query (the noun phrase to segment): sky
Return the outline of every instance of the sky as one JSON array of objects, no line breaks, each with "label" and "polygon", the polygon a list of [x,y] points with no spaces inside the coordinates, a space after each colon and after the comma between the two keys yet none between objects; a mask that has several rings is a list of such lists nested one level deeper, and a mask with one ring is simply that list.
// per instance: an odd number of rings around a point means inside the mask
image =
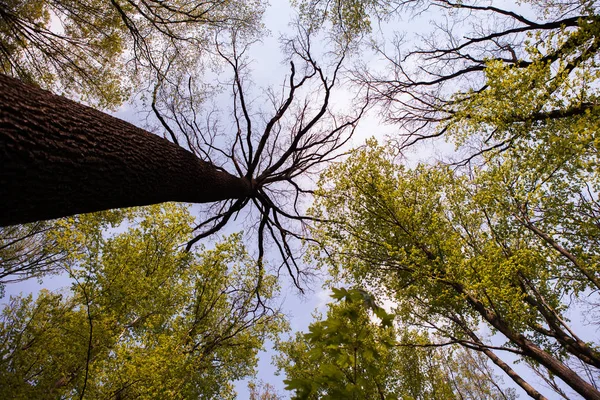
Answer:
[{"label": "sky", "polygon": [[[289,65],[283,61],[284,56],[280,51],[279,36],[290,31],[289,23],[294,19],[295,12],[285,0],[273,0],[266,13],[264,23],[271,33],[260,42],[254,45],[250,54],[253,59],[251,68],[256,93],[280,82],[289,74]],[[312,315],[315,310],[323,311],[329,299],[329,291],[322,288],[319,282],[314,282],[303,297],[292,285],[291,280],[283,277],[282,303],[283,309],[290,316],[290,324],[293,331],[305,331],[312,320]],[[375,110],[361,121],[352,144],[361,144],[368,137],[374,136],[383,141],[386,136],[394,134],[394,127],[382,124]],[[275,376],[275,369],[271,364],[272,351],[267,343],[267,348],[260,356],[258,368],[257,379],[273,385],[281,394],[285,394],[283,387],[283,376]],[[42,284],[32,281],[7,286],[4,301],[12,294],[23,292],[36,292],[42,287],[52,290],[58,289],[69,283],[65,277],[52,277],[44,280]],[[383,35],[398,29],[409,31],[413,35],[427,28],[431,16],[420,16],[420,18],[402,21],[398,20],[375,28]],[[441,153],[450,151],[452,146],[439,142],[422,146],[408,154],[408,163],[431,160]],[[124,105],[113,115],[143,127],[143,115],[138,113],[135,105]],[[247,398],[246,380],[235,384],[240,399]],[[514,367],[533,382],[537,381],[522,364]],[[376,67],[377,59],[373,54],[364,53],[365,61],[372,60]],[[512,382],[505,376],[504,381],[510,388]],[[545,391],[549,399],[555,398],[551,392]],[[236,225],[226,228],[232,231],[236,231]],[[522,399],[527,396],[519,390]]]}]

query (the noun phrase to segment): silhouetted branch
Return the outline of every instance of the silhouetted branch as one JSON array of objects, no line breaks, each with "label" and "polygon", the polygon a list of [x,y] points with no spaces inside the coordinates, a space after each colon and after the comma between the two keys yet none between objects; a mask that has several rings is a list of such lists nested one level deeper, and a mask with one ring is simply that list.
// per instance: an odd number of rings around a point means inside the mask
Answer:
[{"label": "silhouetted branch", "polygon": [[[289,52],[289,72],[280,93],[268,92],[269,105],[257,107],[249,79],[247,54],[251,43],[240,38],[236,30],[220,31],[215,38],[215,55],[223,60],[232,76],[226,85],[231,89],[233,132],[223,130],[218,121],[222,113],[201,111],[206,106],[194,97],[194,88],[186,78],[175,81],[164,80],[159,83],[165,86],[157,97],[155,103],[163,122],[169,124],[168,132],[174,132],[176,138],[186,138],[178,142],[197,155],[250,182],[252,186],[251,195],[247,198],[220,203],[218,210],[214,206],[195,229],[198,233],[187,245],[188,250],[198,241],[219,231],[238,213],[246,208],[258,210],[258,217],[249,210],[247,215],[256,218],[258,261],[262,269],[268,245],[273,245],[279,255],[281,266],[287,269],[297,287],[301,288],[300,277],[304,272],[299,261],[298,244],[311,239],[307,234],[307,224],[316,219],[305,214],[304,203],[312,194],[311,175],[317,173],[329,163],[342,155],[368,105],[367,100],[358,105],[352,115],[341,115],[332,107],[331,98],[339,83],[345,52],[340,52],[330,61],[321,65],[311,54],[311,38],[306,29],[299,27],[297,37],[285,40],[285,47]],[[166,93],[177,93],[188,101],[176,103]],[[203,115],[207,122],[201,127],[197,122]]]}]

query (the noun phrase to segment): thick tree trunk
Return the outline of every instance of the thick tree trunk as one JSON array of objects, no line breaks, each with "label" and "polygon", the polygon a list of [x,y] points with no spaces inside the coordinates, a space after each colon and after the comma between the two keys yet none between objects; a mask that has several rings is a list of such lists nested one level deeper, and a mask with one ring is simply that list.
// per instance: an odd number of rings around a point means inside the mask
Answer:
[{"label": "thick tree trunk", "polygon": [[138,128],[131,124],[49,92],[25,84],[0,74],[0,226],[17,224],[115,208],[146,205],[169,201],[204,203],[250,195],[251,189],[248,181],[223,172],[184,149],[162,138]]}]

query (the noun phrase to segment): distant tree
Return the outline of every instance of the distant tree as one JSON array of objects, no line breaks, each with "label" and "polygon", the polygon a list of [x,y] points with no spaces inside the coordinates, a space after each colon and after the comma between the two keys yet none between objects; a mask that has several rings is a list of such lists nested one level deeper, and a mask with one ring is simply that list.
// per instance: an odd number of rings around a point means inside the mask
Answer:
[{"label": "distant tree", "polygon": [[[516,393],[515,388],[504,388],[504,381],[490,363],[490,359],[481,352],[476,351],[460,346],[453,346],[437,347],[439,343],[433,343],[425,344],[425,346],[433,346],[437,348],[438,360],[443,371],[445,377],[453,389],[455,398],[460,399],[482,399],[513,400],[519,397]],[[401,345],[414,345],[410,342],[406,342]],[[423,344],[418,342],[414,344],[423,346]]]},{"label": "distant tree", "polygon": [[[89,214],[60,220],[65,229],[56,233],[56,244],[67,249],[68,257],[61,262],[72,280],[71,289],[56,293],[43,290],[36,296],[14,296],[3,310],[0,322],[0,397],[5,398],[169,398],[178,399],[201,398],[235,398],[232,382],[254,374],[258,352],[267,338],[274,338],[285,325],[282,316],[269,305],[277,290],[275,277],[262,273],[242,246],[240,235],[233,235],[217,244],[214,249],[187,253],[180,245],[181,238],[188,237],[193,220],[186,207],[168,204],[131,210]],[[119,234],[113,228],[123,225],[127,228]],[[257,280],[263,282],[257,290]]]},{"label": "distant tree", "polygon": [[248,383],[249,395],[249,400],[281,400],[284,398],[277,393],[277,392],[271,384],[260,381],[258,382],[252,381]]}]

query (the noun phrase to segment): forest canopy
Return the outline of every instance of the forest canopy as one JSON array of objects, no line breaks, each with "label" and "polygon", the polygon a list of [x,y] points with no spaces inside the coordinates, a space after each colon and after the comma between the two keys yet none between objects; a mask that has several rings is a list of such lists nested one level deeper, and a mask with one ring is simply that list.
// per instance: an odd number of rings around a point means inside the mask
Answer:
[{"label": "forest canopy", "polygon": [[[234,398],[233,382],[253,374],[257,354],[267,338],[275,338],[285,327],[283,316],[270,304],[278,289],[275,277],[261,274],[242,244],[240,234],[225,238],[211,250],[189,252],[180,246],[182,235],[189,235],[189,227],[193,220],[187,208],[180,205],[168,205],[90,214],[61,220],[54,232],[56,242],[67,255],[59,264],[72,281],[70,289],[55,293],[42,290],[34,299],[33,295],[12,297],[3,310],[0,322],[1,354],[0,392],[3,398],[111,398]],[[257,293],[257,280],[262,282]]]},{"label": "forest canopy", "polygon": [[[278,399],[283,385],[292,398],[514,399],[518,396],[600,399],[600,344],[596,336],[600,285],[599,70],[600,20],[598,3],[592,0],[503,2],[430,0],[295,0],[297,18],[280,41],[284,68],[265,88],[252,81],[254,49],[267,34],[269,6],[262,2],[115,1],[100,6],[92,2],[9,2],[0,6],[0,65],[5,76],[0,78],[0,183],[9,195],[0,200],[0,285],[7,290],[13,282],[62,273],[70,279],[71,288],[9,298],[3,310],[0,331],[3,397],[126,398],[235,398],[234,382],[254,378],[259,351],[271,340],[284,385],[251,380],[251,398]],[[278,291],[290,283],[316,303],[312,290],[320,283],[334,298],[316,311],[306,329],[289,332]],[[134,104],[147,114],[146,131],[97,110],[138,99]],[[207,243],[225,230],[242,231]],[[82,106],[57,94],[97,107]],[[168,201],[202,204],[190,207]]]}]

